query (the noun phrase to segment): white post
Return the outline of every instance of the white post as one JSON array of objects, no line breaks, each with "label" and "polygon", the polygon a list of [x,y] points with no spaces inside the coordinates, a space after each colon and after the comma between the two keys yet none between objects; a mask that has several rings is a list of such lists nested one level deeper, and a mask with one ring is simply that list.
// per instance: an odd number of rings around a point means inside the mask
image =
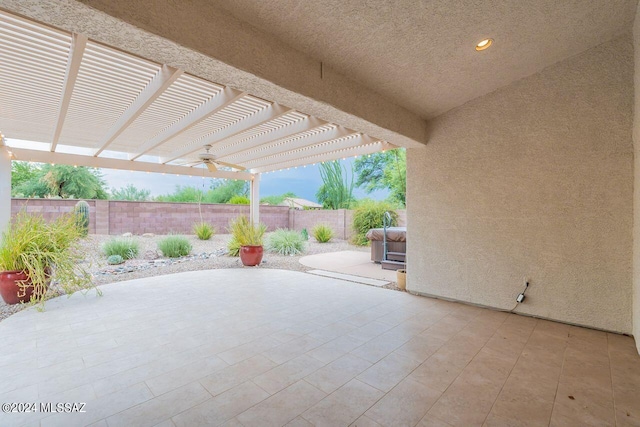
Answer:
[{"label": "white post", "polygon": [[260,199],[259,190],[260,178],[260,174],[254,174],[253,178],[250,182],[250,221],[253,225],[257,225],[259,222],[259,211]]},{"label": "white post", "polygon": [[0,134],[0,233],[4,232],[7,228],[9,224],[11,216],[11,157],[9,149],[4,144],[2,134]]}]

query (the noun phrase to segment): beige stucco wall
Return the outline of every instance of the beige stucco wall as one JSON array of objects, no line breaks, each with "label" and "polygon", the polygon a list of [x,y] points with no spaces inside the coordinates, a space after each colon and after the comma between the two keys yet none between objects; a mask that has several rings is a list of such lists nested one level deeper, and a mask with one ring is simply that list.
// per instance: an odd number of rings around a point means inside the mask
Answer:
[{"label": "beige stucco wall", "polygon": [[632,264],[633,176],[632,117],[633,105],[633,48],[631,35],[627,34],[562,62],[495,92],[472,101],[433,120],[427,145],[423,148],[408,150],[408,217],[410,221],[408,245],[408,287],[410,291],[511,310],[527,276],[531,282],[527,300],[517,309],[522,313],[615,331],[630,333],[632,329]]},{"label": "beige stucco wall", "polygon": [[634,71],[634,89],[635,97],[633,131],[633,135],[635,159],[634,168],[634,198],[633,269],[633,334],[636,339],[636,345],[640,353],[640,5],[639,3],[636,15],[633,33],[635,66]]}]

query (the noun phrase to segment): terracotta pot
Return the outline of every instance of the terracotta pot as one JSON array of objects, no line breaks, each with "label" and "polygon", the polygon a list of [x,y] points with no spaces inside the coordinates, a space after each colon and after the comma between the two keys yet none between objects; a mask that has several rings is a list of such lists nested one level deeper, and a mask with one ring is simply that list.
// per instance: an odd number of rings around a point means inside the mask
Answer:
[{"label": "terracotta pot", "polygon": [[[0,294],[5,303],[10,304],[16,304],[22,302],[29,302],[35,288],[31,285],[31,281],[25,272],[19,271],[5,271],[0,273]],[[48,289],[49,282],[47,282],[47,287]],[[26,287],[20,285],[27,285]]]},{"label": "terracotta pot", "polygon": [[240,258],[244,266],[254,266],[259,265],[262,260],[263,256],[263,246],[241,246],[240,253]]}]

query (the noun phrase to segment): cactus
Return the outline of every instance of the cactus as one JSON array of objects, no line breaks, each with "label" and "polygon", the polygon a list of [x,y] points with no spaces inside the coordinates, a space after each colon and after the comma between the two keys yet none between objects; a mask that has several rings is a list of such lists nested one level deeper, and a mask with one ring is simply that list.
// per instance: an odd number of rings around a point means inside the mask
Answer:
[{"label": "cactus", "polygon": [[83,234],[86,235],[88,234],[89,222],[89,204],[85,201],[80,201],[75,205],[74,212],[76,213],[78,226],[83,230]]},{"label": "cactus", "polygon": [[301,232],[301,234],[304,240],[307,241],[309,240],[309,236],[308,232],[306,228],[303,228]]},{"label": "cactus", "polygon": [[118,265],[124,263],[124,260],[122,256],[118,255],[112,255],[108,257],[107,262],[110,265]]}]

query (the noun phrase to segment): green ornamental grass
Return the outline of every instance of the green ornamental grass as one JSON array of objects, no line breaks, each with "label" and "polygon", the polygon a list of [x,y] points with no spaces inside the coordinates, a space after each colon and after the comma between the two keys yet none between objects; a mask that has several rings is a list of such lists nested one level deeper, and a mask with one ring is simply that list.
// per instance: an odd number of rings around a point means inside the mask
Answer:
[{"label": "green ornamental grass", "polygon": [[164,256],[171,258],[175,258],[185,256],[189,254],[192,250],[192,246],[186,237],[182,236],[175,235],[171,236],[167,236],[158,242],[158,247]]},{"label": "green ornamental grass", "polygon": [[135,240],[130,238],[113,238],[103,244],[102,250],[105,256],[117,255],[121,256],[125,260],[134,258],[138,255],[140,248],[139,243]]},{"label": "green ornamental grass", "polygon": [[[94,287],[90,275],[81,265],[84,255],[77,244],[83,235],[75,214],[65,214],[52,221],[48,222],[40,215],[32,215],[22,211],[12,219],[9,227],[3,234],[0,240],[0,271],[24,271],[29,277],[34,288],[31,304],[43,303],[46,298],[47,288],[50,281],[52,270],[56,280],[66,293],[70,294],[78,290],[83,291]],[[102,293],[97,289],[98,295]]]},{"label": "green ornamental grass", "polygon": [[305,251],[305,242],[301,234],[297,231],[284,229],[278,229],[268,237],[267,245],[267,250],[282,255],[296,255]]},{"label": "green ornamental grass", "polygon": [[324,224],[318,224],[312,229],[312,233],[315,239],[320,243],[324,243],[329,242],[334,235],[332,228],[328,225]]},{"label": "green ornamental grass", "polygon": [[193,230],[197,237],[201,240],[209,240],[215,233],[215,229],[211,224],[204,222],[200,222],[193,225]]}]

